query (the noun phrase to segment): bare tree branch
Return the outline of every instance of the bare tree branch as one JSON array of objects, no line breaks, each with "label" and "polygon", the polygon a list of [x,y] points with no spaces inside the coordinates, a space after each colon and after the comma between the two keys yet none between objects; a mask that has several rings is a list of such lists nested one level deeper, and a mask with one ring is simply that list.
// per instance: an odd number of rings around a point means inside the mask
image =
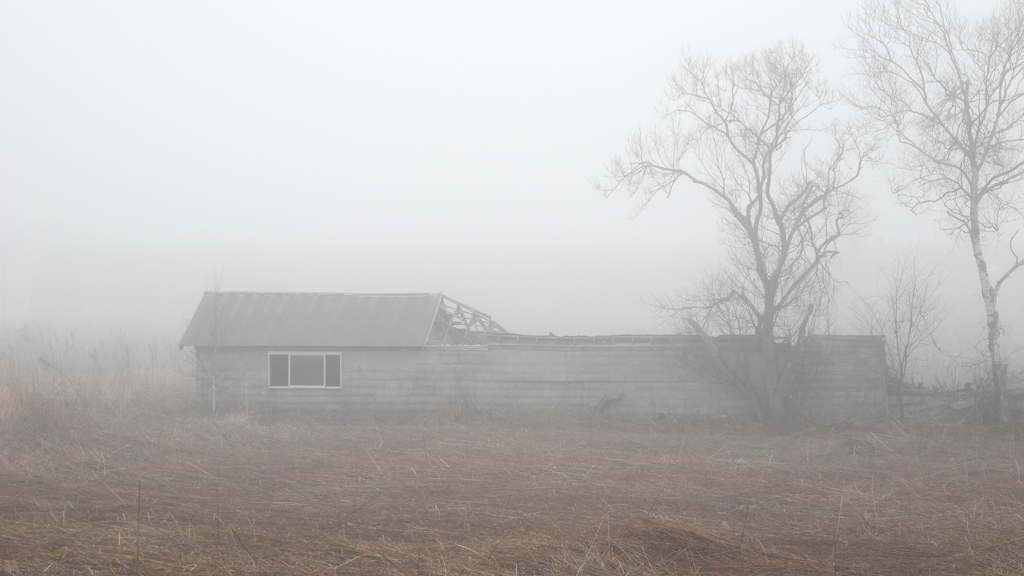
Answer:
[{"label": "bare tree branch", "polygon": [[885,336],[888,374],[895,381],[904,382],[912,372],[915,357],[922,347],[934,341],[934,336],[949,316],[949,303],[941,294],[941,287],[948,274],[936,263],[924,261],[916,249],[908,253],[894,255],[887,266],[880,271],[881,284],[876,296],[862,297],[853,312],[855,324],[862,332]]},{"label": "bare tree branch", "polygon": [[637,212],[644,210],[657,195],[669,196],[678,189],[704,192],[718,212],[722,240],[727,249],[728,263],[724,269],[705,275],[680,294],[656,301],[656,311],[681,331],[754,335],[765,353],[772,354],[778,338],[791,340],[830,308],[838,282],[832,272],[841,239],[862,232],[869,222],[853,184],[875,152],[876,144],[866,125],[837,121],[830,110],[838,104],[836,94],[819,78],[817,61],[797,42],[782,42],[721,63],[708,55],[686,52],[669,83],[660,126],[636,134],[627,141],[625,158],[616,158],[609,164],[607,179],[597,185],[607,196],[622,190],[639,200]]},{"label": "bare tree branch", "polygon": [[998,280],[993,289],[993,297],[997,299],[1002,285],[1018,268],[1024,267],[1024,263],[1015,251],[1013,246],[1013,242],[1019,231],[1015,231],[1011,237],[1009,244],[1009,249],[1014,258],[1014,264],[1010,266]]},{"label": "bare tree branch", "polygon": [[993,285],[985,248],[992,236],[998,234],[1001,226],[1020,217],[1024,203],[1020,185],[1024,180],[1024,3],[1012,0],[1004,2],[987,17],[971,20],[960,14],[948,0],[870,0],[846,19],[854,40],[848,51],[854,61],[858,90],[847,94],[848,100],[869,116],[879,129],[892,139],[894,153],[888,164],[892,171],[893,191],[899,201],[916,213],[935,208],[943,215],[943,228],[955,236],[968,239],[976,263],[987,322],[991,376],[995,393],[995,412],[1002,421],[1007,417],[1001,381],[1000,324],[997,303],[999,288],[1022,265],[1019,257]]}]

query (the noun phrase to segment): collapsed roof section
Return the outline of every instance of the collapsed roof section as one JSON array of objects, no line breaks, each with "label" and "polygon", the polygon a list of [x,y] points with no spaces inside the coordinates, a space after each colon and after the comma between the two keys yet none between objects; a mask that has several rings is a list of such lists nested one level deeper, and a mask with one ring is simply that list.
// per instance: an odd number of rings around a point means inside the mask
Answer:
[{"label": "collapsed roof section", "polygon": [[540,335],[526,335],[506,333],[492,333],[483,337],[486,344],[528,346],[592,346],[596,345],[637,346],[669,346],[692,345],[702,342],[697,335],[661,334],[632,334],[589,336],[581,335],[572,336]]},{"label": "collapsed roof section", "polygon": [[206,292],[179,343],[179,347],[413,347],[428,345],[478,345],[483,335],[489,333],[506,333],[505,329],[492,320],[490,316],[438,293],[388,294],[225,292]]},{"label": "collapsed roof section", "polygon": [[440,303],[426,343],[436,345],[470,345],[479,344],[489,334],[503,334],[508,332],[488,315],[445,296],[441,295]]}]

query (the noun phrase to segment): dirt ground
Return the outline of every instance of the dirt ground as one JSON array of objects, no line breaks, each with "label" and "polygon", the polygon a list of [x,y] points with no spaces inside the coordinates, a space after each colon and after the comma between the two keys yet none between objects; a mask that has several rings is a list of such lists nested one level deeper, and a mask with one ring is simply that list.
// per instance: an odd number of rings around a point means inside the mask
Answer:
[{"label": "dirt ground", "polygon": [[911,432],[894,425],[870,430],[814,430],[782,436],[720,422],[683,423],[664,418],[641,423],[560,416],[498,421],[482,418],[466,421],[424,417],[398,423],[292,420],[262,421],[236,416],[138,414],[120,417],[72,413],[11,417],[0,429],[0,564],[5,574],[827,574],[1021,574],[1024,570],[1024,489],[1019,461],[1024,455],[1018,434],[937,428],[927,433]]}]

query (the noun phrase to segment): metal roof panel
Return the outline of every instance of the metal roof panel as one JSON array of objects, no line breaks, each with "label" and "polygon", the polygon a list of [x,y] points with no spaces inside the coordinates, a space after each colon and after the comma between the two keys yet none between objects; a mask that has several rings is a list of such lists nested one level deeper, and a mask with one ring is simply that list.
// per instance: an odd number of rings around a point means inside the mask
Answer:
[{"label": "metal roof panel", "polygon": [[203,297],[178,346],[247,346],[262,347],[285,346],[379,347],[408,347],[423,346],[432,326],[441,297],[441,293],[389,294],[206,292]]}]

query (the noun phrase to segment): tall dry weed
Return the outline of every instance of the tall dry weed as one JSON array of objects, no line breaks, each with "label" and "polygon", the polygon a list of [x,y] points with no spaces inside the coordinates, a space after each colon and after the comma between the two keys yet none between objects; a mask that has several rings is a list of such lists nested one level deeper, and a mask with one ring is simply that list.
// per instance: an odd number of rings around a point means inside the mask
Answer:
[{"label": "tall dry weed", "polygon": [[144,412],[178,413],[188,410],[195,402],[188,359],[169,338],[151,337],[116,331],[58,329],[39,326],[5,327],[0,334],[0,432],[8,438],[43,438],[55,434],[61,435],[70,426],[81,427],[94,418],[125,418]]}]

